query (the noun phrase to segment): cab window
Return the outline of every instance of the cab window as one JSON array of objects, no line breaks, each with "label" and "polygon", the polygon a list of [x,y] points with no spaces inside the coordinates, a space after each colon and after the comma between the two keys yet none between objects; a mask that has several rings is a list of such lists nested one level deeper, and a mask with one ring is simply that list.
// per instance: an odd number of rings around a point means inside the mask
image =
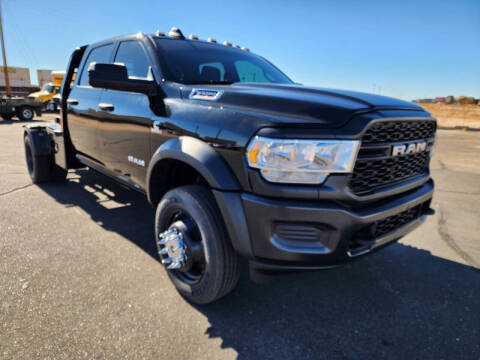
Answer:
[{"label": "cab window", "polygon": [[53,92],[54,87],[52,86],[54,85],[47,84],[43,86],[42,91],[49,93]]},{"label": "cab window", "polygon": [[113,49],[113,44],[107,44],[93,49],[89,54],[85,63],[80,80],[79,85],[84,86],[88,86],[88,68],[91,62],[95,62],[102,63],[106,63],[110,62],[111,57],[111,53]]},{"label": "cab window", "polygon": [[144,78],[148,77],[150,62],[138,41],[125,41],[121,42],[115,57],[115,63],[121,63],[125,65],[129,76]]}]

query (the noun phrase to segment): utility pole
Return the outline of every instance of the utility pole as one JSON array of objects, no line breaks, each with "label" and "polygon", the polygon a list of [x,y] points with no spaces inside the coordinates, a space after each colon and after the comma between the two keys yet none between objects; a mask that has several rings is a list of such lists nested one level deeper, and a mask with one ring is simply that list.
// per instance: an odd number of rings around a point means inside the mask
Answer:
[{"label": "utility pole", "polygon": [[5,79],[6,88],[7,96],[11,96],[11,91],[8,73],[8,68],[5,49],[4,36],[3,30],[2,11],[2,4],[1,0],[0,1],[0,34],[2,51]]}]

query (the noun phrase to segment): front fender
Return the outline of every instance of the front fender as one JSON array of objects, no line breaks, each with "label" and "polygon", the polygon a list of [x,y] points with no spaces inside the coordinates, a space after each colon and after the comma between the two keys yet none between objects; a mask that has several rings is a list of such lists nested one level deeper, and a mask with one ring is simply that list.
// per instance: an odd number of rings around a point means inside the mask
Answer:
[{"label": "front fender", "polygon": [[159,162],[163,160],[178,160],[192,167],[204,178],[211,188],[221,190],[233,191],[240,190],[240,186],[231,169],[222,157],[209,145],[203,141],[192,137],[184,136],[171,139],[167,141],[158,148],[151,159],[147,173],[147,194],[150,201],[150,184],[152,171]]},{"label": "front fender", "polygon": [[220,210],[230,238],[232,246],[240,254],[247,257],[252,257],[252,248],[240,195],[240,186],[233,172],[223,158],[209,145],[205,142],[191,137],[184,136],[167,140],[154,154],[148,168],[147,177],[147,195],[149,202],[153,204],[152,193],[152,185],[151,183],[153,170],[163,161],[174,160],[180,161],[194,168],[205,180],[211,188]]}]

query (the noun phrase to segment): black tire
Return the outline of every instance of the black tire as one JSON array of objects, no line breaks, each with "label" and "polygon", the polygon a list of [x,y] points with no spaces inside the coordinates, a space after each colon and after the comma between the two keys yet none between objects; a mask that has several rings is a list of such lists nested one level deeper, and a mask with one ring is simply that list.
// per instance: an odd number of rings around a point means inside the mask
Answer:
[{"label": "black tire", "polygon": [[179,270],[167,270],[168,275],[180,294],[193,303],[200,304],[210,303],[226,295],[237,285],[240,273],[240,265],[239,258],[232,247],[219,210],[212,194],[207,187],[196,185],[178,187],[165,194],[157,208],[155,222],[155,232],[157,247],[160,252],[160,246],[158,242],[161,233],[172,227],[172,224],[177,224],[177,214],[184,214],[195,223],[194,228],[204,256],[203,270],[197,278],[193,278],[186,273]]},{"label": "black tire", "polygon": [[51,156],[35,156],[32,149],[32,145],[28,136],[25,136],[24,139],[25,149],[25,153],[28,172],[34,184],[50,181],[52,177],[52,165]]},{"label": "black tire", "polygon": [[29,121],[33,120],[34,116],[34,109],[30,106],[22,106],[19,110],[17,114],[21,121]]},{"label": "black tire", "polygon": [[49,101],[46,105],[46,107],[45,107],[48,112],[52,112],[52,113],[56,111],[56,106],[55,102],[51,101]]}]

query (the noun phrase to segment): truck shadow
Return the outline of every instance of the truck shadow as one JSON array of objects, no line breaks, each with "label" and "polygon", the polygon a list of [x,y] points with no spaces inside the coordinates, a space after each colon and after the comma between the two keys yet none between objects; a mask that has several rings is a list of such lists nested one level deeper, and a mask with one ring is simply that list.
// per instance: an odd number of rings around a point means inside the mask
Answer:
[{"label": "truck shadow", "polygon": [[[235,350],[239,359],[280,359],[423,358],[444,358],[467,359],[480,358],[480,273],[477,269],[434,256],[430,252],[400,244],[396,244],[349,265],[331,270],[284,275],[267,284],[257,285],[249,281],[246,269],[242,273],[239,285],[231,295],[210,305],[194,307],[207,317],[210,325],[204,336],[214,339],[221,339],[221,347]],[[42,189],[62,204],[79,207],[89,214],[91,218],[107,230],[117,232],[158,260],[152,234],[154,211],[144,197],[90,171],[80,170],[69,175],[69,181],[64,185],[42,184]]]},{"label": "truck shadow", "polygon": [[82,169],[69,173],[67,182],[63,184],[45,184],[39,185],[43,190],[62,204],[79,207],[91,216],[92,220],[101,225],[104,229],[115,232],[130,240],[151,256],[158,260],[153,232],[155,211],[149,204],[144,196],[117,183],[93,171]]}]

